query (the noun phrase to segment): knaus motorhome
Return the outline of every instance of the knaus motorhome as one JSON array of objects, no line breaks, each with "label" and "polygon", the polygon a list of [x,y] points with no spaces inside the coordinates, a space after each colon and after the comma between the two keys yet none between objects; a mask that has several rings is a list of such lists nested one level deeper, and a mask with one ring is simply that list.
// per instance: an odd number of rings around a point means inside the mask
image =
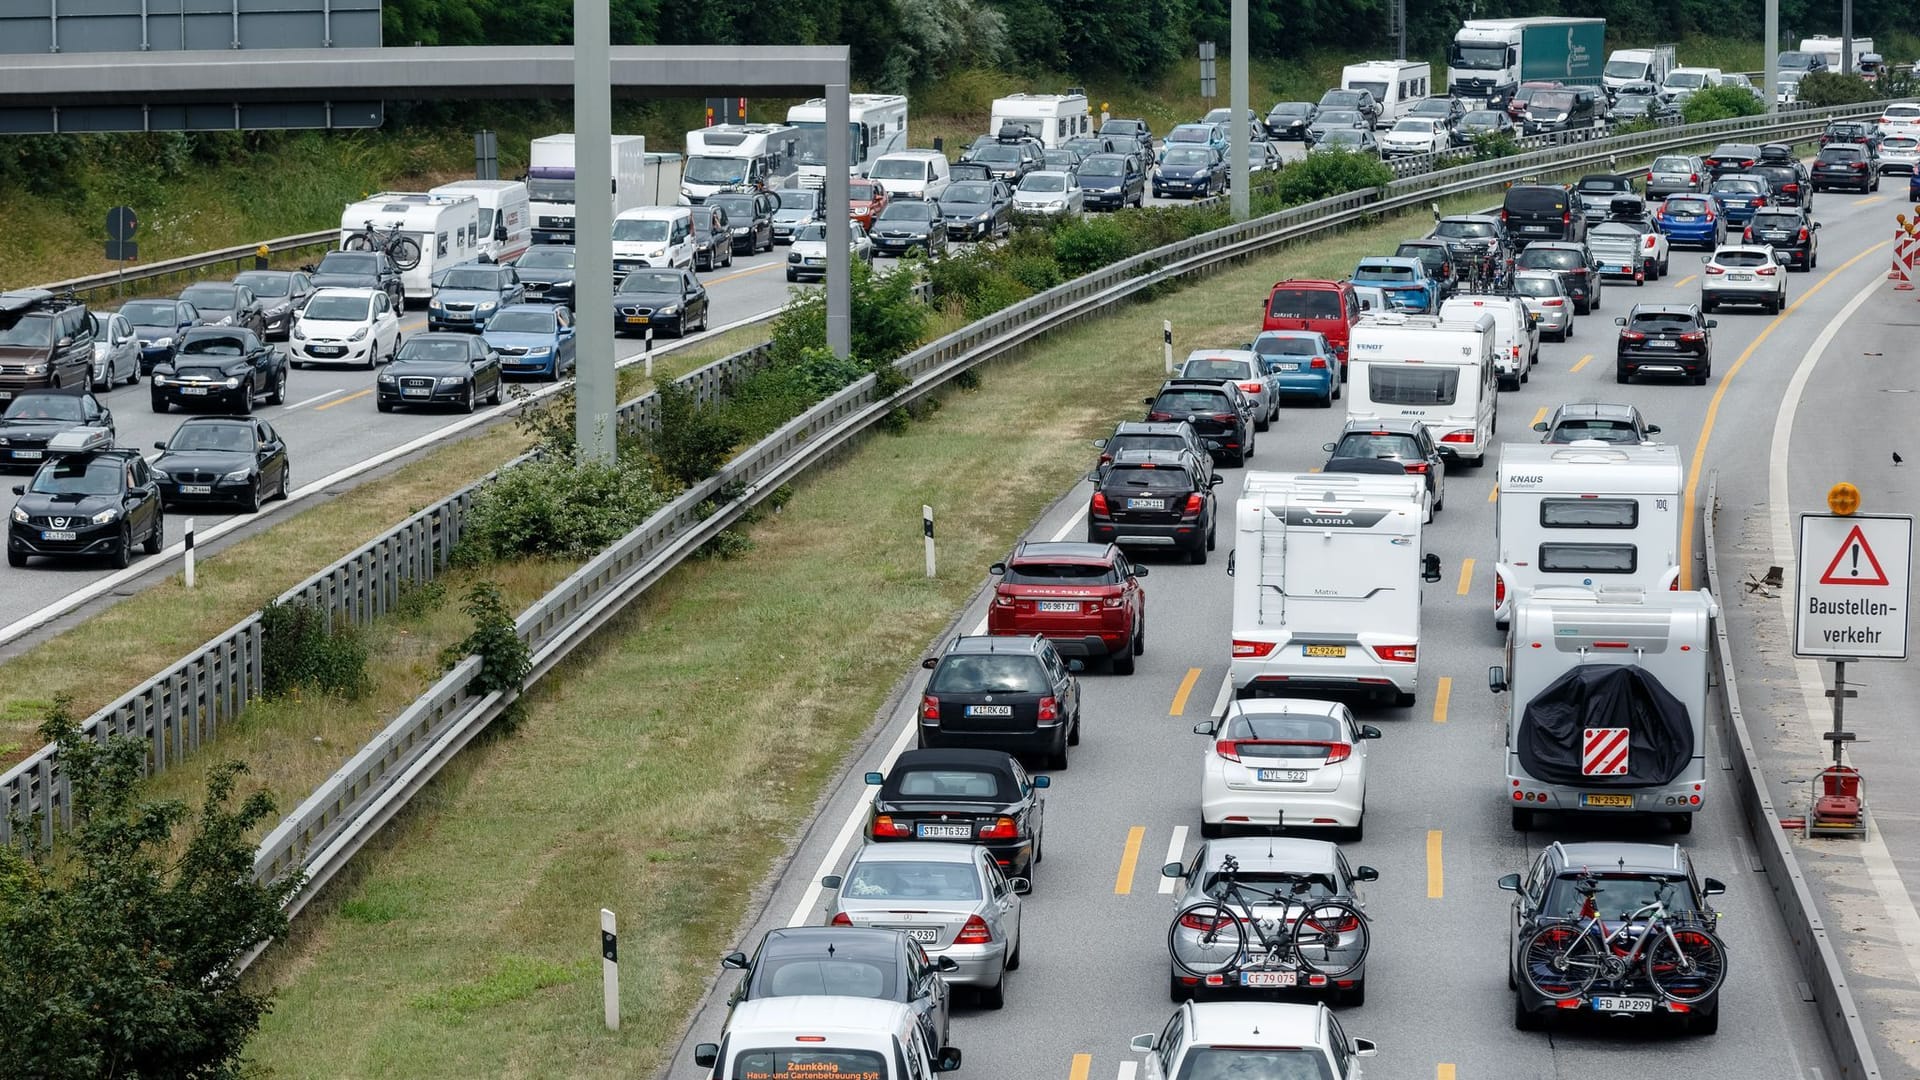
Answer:
[{"label": "knaus motorhome", "polygon": [[346,206],[341,216],[341,240],[343,247],[352,235],[363,232],[369,224],[383,235],[394,229],[416,241],[421,254],[416,266],[403,271],[401,277],[406,298],[424,300],[433,294],[432,277],[440,270],[473,259],[480,253],[479,201],[471,195],[438,195],[425,192],[383,192]]},{"label": "knaus motorhome", "polygon": [[994,100],[991,105],[989,135],[1000,136],[1010,127],[1024,128],[1028,135],[1038,139],[1045,148],[1060,148],[1070,139],[1091,133],[1093,128],[1085,92],[1071,91],[1064,94],[1040,94],[1018,93]]},{"label": "knaus motorhome", "polygon": [[1250,472],[1238,504],[1229,573],[1234,577],[1230,677],[1237,695],[1345,692],[1381,697],[1405,708],[1415,703],[1421,624],[1421,582],[1440,579],[1439,559],[1421,552],[1423,477],[1411,475]]},{"label": "knaus motorhome", "polygon": [[1442,452],[1476,465],[1481,464],[1496,432],[1498,385],[1494,353],[1494,325],[1492,317],[1482,313],[1470,321],[1427,315],[1367,312],[1353,327],[1349,347],[1348,414],[1353,417],[1405,417],[1424,421]]}]

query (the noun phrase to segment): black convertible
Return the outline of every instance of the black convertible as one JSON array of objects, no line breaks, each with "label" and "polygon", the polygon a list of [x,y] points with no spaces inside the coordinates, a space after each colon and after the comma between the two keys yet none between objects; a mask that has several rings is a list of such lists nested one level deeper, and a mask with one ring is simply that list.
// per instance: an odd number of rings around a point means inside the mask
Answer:
[{"label": "black convertible", "polygon": [[220,411],[245,415],[252,411],[255,397],[264,397],[268,404],[279,405],[285,402],[288,365],[285,354],[266,345],[253,330],[230,327],[194,327],[177,339],[173,358],[155,365],[150,383],[153,412],[166,414],[175,403],[184,407],[218,407]]},{"label": "black convertible", "polygon": [[866,783],[881,788],[869,811],[868,835],[875,843],[896,840],[940,840],[985,846],[1008,877],[1032,877],[1034,864],[1041,859],[1044,800],[1038,792],[1049,785],[1048,777],[1030,775],[1011,754],[995,750],[955,749],[919,749],[902,752],[889,773],[867,772]]}]

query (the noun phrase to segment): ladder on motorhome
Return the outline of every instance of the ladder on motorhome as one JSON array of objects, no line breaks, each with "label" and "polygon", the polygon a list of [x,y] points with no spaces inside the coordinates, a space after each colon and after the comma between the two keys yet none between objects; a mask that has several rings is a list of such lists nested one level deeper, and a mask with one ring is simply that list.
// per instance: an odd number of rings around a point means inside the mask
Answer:
[{"label": "ladder on motorhome", "polygon": [[[1258,579],[1258,618],[1261,626],[1284,626],[1286,622],[1286,571],[1290,530],[1283,511],[1277,512],[1269,508],[1262,508],[1266,519],[1262,523],[1260,560]],[[1269,557],[1274,551],[1277,542],[1278,570],[1274,570],[1275,560]],[[1279,533],[1277,541],[1273,538],[1276,525]]]}]

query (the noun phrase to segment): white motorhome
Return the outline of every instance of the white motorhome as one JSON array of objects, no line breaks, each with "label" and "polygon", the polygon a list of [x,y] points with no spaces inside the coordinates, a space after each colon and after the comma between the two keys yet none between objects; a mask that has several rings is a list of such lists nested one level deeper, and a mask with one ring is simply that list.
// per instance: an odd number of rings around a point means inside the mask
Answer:
[{"label": "white motorhome", "polygon": [[1718,605],[1706,591],[1599,590],[1562,587],[1538,590],[1515,605],[1504,665],[1489,670],[1489,689],[1507,695],[1505,774],[1496,798],[1509,809],[1514,829],[1530,829],[1537,811],[1662,814],[1675,832],[1687,833],[1705,801],[1710,639]]},{"label": "white motorhome", "polygon": [[[1823,35],[1801,40],[1799,51],[1816,54],[1824,60],[1829,71],[1842,74],[1842,62],[1843,40],[1837,36]],[[1853,75],[1861,72],[1861,59],[1864,54],[1877,52],[1872,38],[1854,37],[1852,41],[1851,58],[1853,62]]]},{"label": "white motorhome", "polygon": [[1540,332],[1523,300],[1516,296],[1489,293],[1456,295],[1442,302],[1439,313],[1442,318],[1470,322],[1483,314],[1494,319],[1494,348],[1495,368],[1500,388],[1517,389],[1519,384],[1529,379],[1531,366],[1537,364]]},{"label": "white motorhome", "polygon": [[476,258],[480,252],[479,201],[471,195],[437,195],[425,192],[383,192],[346,206],[341,217],[341,240],[343,248],[351,236],[363,232],[369,224],[383,235],[394,230],[415,240],[421,253],[417,265],[400,273],[406,299],[426,300],[433,292],[432,278],[437,271]]},{"label": "white motorhome", "polygon": [[1424,478],[1413,475],[1250,472],[1236,509],[1235,542],[1228,569],[1234,579],[1230,676],[1236,695],[1342,692],[1384,697],[1405,708],[1415,703],[1421,623],[1421,581],[1439,580],[1439,559],[1421,552]]},{"label": "white motorhome", "polygon": [[1507,443],[1501,448],[1495,532],[1495,625],[1507,628],[1514,604],[1536,589],[1556,586],[1631,587],[1654,591],[1678,589],[1684,467],[1677,447],[1663,444],[1614,445],[1595,442],[1566,444]]},{"label": "white motorhome", "polygon": [[479,201],[480,219],[479,224],[480,250],[497,262],[507,262],[518,258],[531,245],[532,225],[529,193],[525,182],[508,180],[460,180],[431,188],[429,194],[451,196],[470,195]]},{"label": "white motorhome", "polygon": [[[866,175],[873,161],[880,156],[907,148],[908,99],[903,95],[880,94],[851,94],[849,98],[849,120],[848,169],[850,175]],[[815,98],[788,108],[787,123],[801,132],[798,162],[799,183],[804,187],[819,188],[824,184],[826,153],[826,102],[824,98]]]},{"label": "white motorhome", "polygon": [[1602,71],[1602,82],[1606,93],[1612,98],[1623,86],[1636,83],[1652,83],[1656,88],[1664,84],[1666,76],[1677,64],[1677,46],[1670,44],[1663,44],[1645,48],[1617,49],[1610,54]]},{"label": "white motorhome", "polygon": [[1341,89],[1369,91],[1381,108],[1375,127],[1382,129],[1391,128],[1397,121],[1410,113],[1414,106],[1431,95],[1431,66],[1428,62],[1397,60],[1376,60],[1344,66],[1341,76]]},{"label": "white motorhome", "polygon": [[798,168],[801,137],[799,129],[786,125],[762,124],[720,124],[686,133],[686,159],[682,172],[679,196],[680,205],[700,205],[709,196],[723,190],[746,188],[765,190],[776,186]]},{"label": "white motorhome", "polygon": [[1482,314],[1468,321],[1432,315],[1368,312],[1351,328],[1349,347],[1348,413],[1350,417],[1404,417],[1423,421],[1443,452],[1478,466],[1483,462],[1497,427],[1497,377],[1495,363],[1493,318]]},{"label": "white motorhome", "polygon": [[[573,244],[575,233],[575,136],[569,132],[532,139],[527,183],[533,220],[533,244]],[[648,191],[648,158],[643,135],[615,135],[611,137],[612,182],[610,196],[612,214],[656,201]]]},{"label": "white motorhome", "polygon": [[1024,129],[1049,149],[1059,148],[1070,139],[1093,133],[1093,124],[1088,113],[1088,101],[1083,91],[1061,94],[1018,93],[992,101],[988,133],[997,136],[1010,126]]}]

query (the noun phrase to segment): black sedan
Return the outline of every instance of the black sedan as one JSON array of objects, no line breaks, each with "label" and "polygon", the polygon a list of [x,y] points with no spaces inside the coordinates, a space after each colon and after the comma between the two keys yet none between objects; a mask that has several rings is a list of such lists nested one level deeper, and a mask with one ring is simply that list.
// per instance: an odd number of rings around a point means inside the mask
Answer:
[{"label": "black sedan", "polygon": [[1012,189],[1002,180],[975,180],[952,183],[939,199],[938,208],[949,238],[959,240],[980,240],[1002,235],[1012,230]]},{"label": "black sedan", "polygon": [[945,1046],[950,1023],[951,991],[941,974],[958,968],[952,957],[933,959],[903,930],[873,927],[805,926],[770,929],[751,959],[738,950],[723,957],[722,968],[747,972],[728,999],[729,1011],[743,1001],[783,997],[828,995],[900,1002],[912,1007],[930,1045]]},{"label": "black sedan", "polygon": [[379,412],[389,412],[398,406],[455,406],[471,414],[482,399],[493,405],[502,401],[502,363],[496,350],[481,336],[455,332],[427,332],[409,337],[376,379],[376,406]]},{"label": "black sedan", "polygon": [[90,391],[51,390],[21,391],[7,405],[0,417],[0,469],[36,470],[48,457],[47,444],[58,433],[80,427],[102,428],[109,433],[109,442],[114,429],[112,414]]},{"label": "black sedan", "polygon": [[164,545],[164,518],[159,490],[142,456],[133,450],[103,449],[63,455],[45,463],[28,484],[12,489],[19,498],[10,514],[7,549],[8,565],[23,568],[31,556],[70,557],[106,556],[117,569],[130,565],[134,543],[140,543],[147,554],[157,554]]},{"label": "black sedan", "polygon": [[179,340],[173,360],[155,366],[150,383],[152,410],[164,414],[175,404],[185,407],[218,406],[225,412],[250,414],[255,398],[264,396],[268,404],[285,404],[288,364],[285,354],[265,344],[252,330],[221,326],[192,328]]},{"label": "black sedan", "polygon": [[190,328],[200,323],[199,311],[190,303],[179,300],[132,300],[123,305],[119,313],[128,319],[139,342],[139,365],[141,376],[150,374],[155,365],[172,359],[178,339]]},{"label": "black sedan", "polygon": [[947,232],[938,203],[900,197],[891,202],[877,217],[870,235],[877,255],[903,256],[917,249],[929,258],[937,254],[945,254],[948,247]]},{"label": "black sedan", "polygon": [[266,320],[262,303],[247,286],[218,282],[202,282],[189,286],[178,298],[192,304],[197,309],[201,326],[246,328],[263,339],[266,335]]},{"label": "black sedan", "polygon": [[196,417],[185,420],[170,439],[153,445],[163,452],[149,463],[165,506],[195,502],[234,502],[248,513],[257,512],[263,500],[287,498],[291,468],[286,445],[266,421],[248,417]]},{"label": "black sedan", "polygon": [[1271,109],[1264,122],[1269,138],[1276,140],[1288,140],[1309,141],[1309,130],[1318,113],[1318,106],[1310,101],[1279,102]]},{"label": "black sedan", "polygon": [[983,845],[1009,877],[1032,877],[1034,864],[1041,859],[1044,801],[1038,791],[1050,785],[1048,776],[1030,776],[1014,757],[1000,750],[921,749],[902,752],[889,773],[868,772],[865,782],[880,788],[869,809],[866,833],[872,841],[934,840]]},{"label": "black sedan", "polygon": [[575,265],[576,250],[573,246],[553,245],[539,245],[531,248],[513,264],[524,287],[527,301],[571,305],[574,297]]},{"label": "black sedan", "polygon": [[650,329],[673,333],[676,337],[707,329],[710,321],[708,292],[691,270],[676,268],[640,268],[626,275],[614,297],[614,330],[616,336],[641,334]]},{"label": "black sedan", "polygon": [[236,276],[234,284],[248,288],[262,305],[265,325],[264,337],[285,340],[289,335],[294,317],[315,291],[310,275],[303,271],[273,270],[246,271]]}]

